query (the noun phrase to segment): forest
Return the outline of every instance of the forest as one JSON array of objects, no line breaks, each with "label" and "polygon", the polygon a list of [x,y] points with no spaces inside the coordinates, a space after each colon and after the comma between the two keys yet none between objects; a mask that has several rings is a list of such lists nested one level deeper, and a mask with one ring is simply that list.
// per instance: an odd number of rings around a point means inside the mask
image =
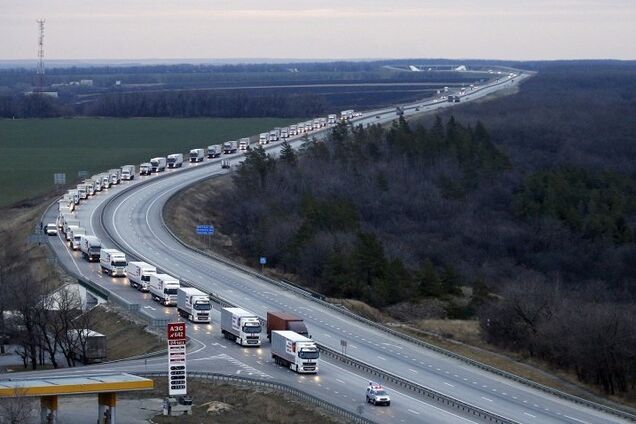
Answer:
[{"label": "forest", "polygon": [[[563,67],[541,72],[516,95],[480,105],[470,105],[416,123],[396,122],[389,129],[337,126],[327,143],[308,139],[298,153],[285,145],[278,160],[256,148],[234,175],[234,185],[214,195],[208,206],[221,216],[218,226],[233,237],[244,258],[267,256],[270,264],[285,273],[295,274],[302,283],[329,296],[355,298],[389,311],[398,304],[424,305],[427,299],[443,299],[446,305],[440,317],[479,319],[484,339],[495,345],[546,361],[611,394],[632,391],[636,380],[636,259],[636,188],[635,121],[624,118],[635,114],[636,74],[611,66],[607,69],[574,69],[567,79]],[[458,301],[466,286],[472,288],[469,302]]]}]

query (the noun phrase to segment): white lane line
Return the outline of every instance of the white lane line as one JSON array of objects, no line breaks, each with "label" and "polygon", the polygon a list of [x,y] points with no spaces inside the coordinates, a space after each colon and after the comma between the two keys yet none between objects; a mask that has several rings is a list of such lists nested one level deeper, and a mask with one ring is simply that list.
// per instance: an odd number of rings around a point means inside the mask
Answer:
[{"label": "white lane line", "polygon": [[567,415],[562,415],[565,417],[572,420],[585,424],[590,424],[587,422]]},{"label": "white lane line", "polygon": [[492,402],[493,402],[493,400],[482,396],[481,398],[487,401]]},{"label": "white lane line", "polygon": [[412,413],[416,415],[420,415],[420,413],[414,410],[410,409],[408,409],[408,412]]},{"label": "white lane line", "polygon": [[417,374],[418,372],[417,371],[413,369],[409,369],[410,372]]},{"label": "white lane line", "polygon": [[527,412],[524,412],[524,414],[533,418],[536,418],[536,416],[531,414]]},{"label": "white lane line", "polygon": [[443,383],[451,387],[455,387],[455,386],[449,383],[445,382]]},{"label": "white lane line", "polygon": [[387,359],[383,357],[378,355],[377,358],[382,359],[380,360],[385,360]]}]

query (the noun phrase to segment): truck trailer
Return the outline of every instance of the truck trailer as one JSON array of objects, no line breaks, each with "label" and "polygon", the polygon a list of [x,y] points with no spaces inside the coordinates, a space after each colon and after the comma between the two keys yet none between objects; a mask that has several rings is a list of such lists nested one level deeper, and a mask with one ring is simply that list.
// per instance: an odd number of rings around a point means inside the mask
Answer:
[{"label": "truck trailer", "polygon": [[72,342],[73,349],[72,352],[73,356],[85,364],[98,363],[103,362],[107,356],[107,339],[105,335],[88,329],[82,329],[80,330],[70,330],[68,333],[68,337]]},{"label": "truck trailer", "polygon": [[298,373],[318,373],[318,364],[319,352],[315,342],[308,338],[291,331],[273,331],[271,338],[271,354],[276,364],[285,366]]},{"label": "truck trailer", "polygon": [[267,312],[267,335],[270,340],[272,331],[293,331],[306,337],[310,337],[308,331],[302,318],[292,314],[281,312]]},{"label": "truck trailer", "polygon": [[234,341],[242,346],[261,346],[260,335],[262,328],[259,318],[254,314],[240,308],[222,308],[221,313],[221,331],[225,338]]},{"label": "truck trailer", "polygon": [[222,153],[222,145],[218,144],[214,144],[216,145],[212,145],[208,146],[208,158],[215,158],[219,157]]},{"label": "truck trailer", "polygon": [[179,281],[175,278],[167,274],[154,274],[150,275],[149,288],[149,292],[154,300],[166,306],[176,306],[177,302],[177,292],[180,285]]},{"label": "truck trailer", "polygon": [[228,141],[223,144],[223,153],[226,154],[232,154],[237,152],[238,145],[237,141]]},{"label": "truck trailer", "polygon": [[134,179],[135,171],[135,166],[133,165],[125,165],[121,167],[121,176],[122,180],[132,180]]},{"label": "truck trailer", "polygon": [[140,166],[140,175],[150,175],[152,171],[152,165],[149,163],[141,163]]},{"label": "truck trailer", "polygon": [[167,167],[170,168],[181,168],[183,163],[183,154],[179,153],[174,153],[176,154],[171,154],[167,156]]},{"label": "truck trailer", "polygon": [[129,262],[126,271],[130,286],[140,291],[145,292],[149,292],[149,283],[151,275],[153,275],[157,273],[156,267],[153,266],[144,262],[140,262],[136,261],[134,262]]},{"label": "truck trailer", "polygon": [[190,162],[192,163],[201,162],[204,160],[205,156],[205,150],[202,148],[196,148],[198,149],[194,149],[190,150],[189,154]]},{"label": "truck trailer", "polygon": [[261,145],[265,145],[269,143],[269,133],[260,133],[259,138],[259,144]]},{"label": "truck trailer", "polygon": [[177,307],[179,315],[195,323],[209,323],[211,320],[210,311],[211,313],[211,304],[208,295],[198,289],[191,287],[180,287],[177,291]]},{"label": "truck trailer", "polygon": [[151,171],[152,173],[156,173],[165,171],[166,165],[166,158],[164,157],[155,157],[157,158],[152,158],[150,161],[151,167]]},{"label": "truck trailer", "polygon": [[243,151],[247,151],[250,150],[250,138],[246,138],[248,137],[244,138],[241,138],[239,141],[239,150]]}]

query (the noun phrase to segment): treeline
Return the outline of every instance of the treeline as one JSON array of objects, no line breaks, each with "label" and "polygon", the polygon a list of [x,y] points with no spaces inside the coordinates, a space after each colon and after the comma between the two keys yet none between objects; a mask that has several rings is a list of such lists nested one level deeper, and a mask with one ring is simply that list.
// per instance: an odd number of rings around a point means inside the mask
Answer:
[{"label": "treeline", "polygon": [[22,95],[18,96],[0,96],[0,118],[51,118],[63,116],[70,113],[70,109],[57,100],[51,97],[43,95]]},{"label": "treeline", "polygon": [[[485,337],[494,344],[543,359],[563,369],[572,369],[582,381],[598,385],[609,393],[633,389],[636,343],[634,292],[636,285],[636,247],[634,237],[636,193],[633,179],[620,173],[564,166],[524,173],[517,170],[507,154],[494,144],[485,126],[479,122],[470,127],[451,117],[445,122],[438,118],[428,127],[412,126],[400,119],[390,129],[337,126],[327,142],[305,141],[300,155],[285,144],[277,160],[259,148],[252,151],[235,173],[233,187],[224,190],[208,203],[221,217],[217,225],[233,237],[244,258],[268,257],[268,263],[282,272],[296,274],[304,283],[329,296],[356,298],[381,308],[402,303],[418,304],[427,299],[443,299],[446,317],[467,318],[477,314]],[[461,291],[471,285],[473,294],[466,300]]]},{"label": "treeline", "polygon": [[87,106],[83,113],[87,115],[98,116],[129,117],[281,117],[317,116],[325,112],[326,106],[323,99],[318,96],[307,94],[279,95],[251,95],[238,91],[230,93],[223,93],[204,91],[164,91],[162,92],[119,94],[109,94],[102,96],[94,103]]}]

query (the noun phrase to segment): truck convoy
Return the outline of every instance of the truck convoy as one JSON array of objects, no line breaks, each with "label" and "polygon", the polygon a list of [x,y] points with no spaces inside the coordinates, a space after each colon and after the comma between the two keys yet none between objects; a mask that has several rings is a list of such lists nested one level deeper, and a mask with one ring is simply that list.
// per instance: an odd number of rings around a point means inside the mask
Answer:
[{"label": "truck convoy", "polygon": [[271,334],[271,354],[276,364],[285,366],[298,373],[318,373],[318,364],[319,352],[316,345],[312,340],[307,338],[292,331],[273,331]]},{"label": "truck convoy", "polygon": [[177,292],[180,285],[177,279],[167,274],[150,274],[149,291],[154,300],[166,306],[175,306],[177,303]]},{"label": "truck convoy", "polygon": [[226,154],[232,154],[237,152],[238,145],[237,141],[228,141],[223,144],[223,153]]},{"label": "truck convoy", "polygon": [[349,120],[353,118],[354,116],[354,110],[345,110],[340,113],[341,120]]},{"label": "truck convoy", "polygon": [[80,243],[80,250],[84,258],[90,262],[97,261],[100,259],[101,241],[97,237],[93,236],[83,236]]},{"label": "truck convoy", "polygon": [[218,144],[214,144],[216,145],[212,145],[208,146],[208,158],[215,158],[219,157],[222,153],[222,145]]},{"label": "truck convoy", "polygon": [[103,272],[113,277],[122,276],[122,277],[126,275],[126,271],[127,263],[126,259],[125,254],[115,249],[101,249],[100,254],[100,265]]},{"label": "truck convoy", "polygon": [[196,148],[198,149],[192,149],[189,154],[190,162],[193,163],[201,162],[204,160],[205,156],[205,150],[201,148]]},{"label": "truck convoy", "polygon": [[248,138],[241,138],[239,141],[239,150],[244,151],[250,150],[250,139]]},{"label": "truck convoy", "polygon": [[267,336],[271,341],[271,335],[272,331],[292,331],[297,333],[306,337],[310,337],[307,329],[302,318],[299,317],[292,314],[281,312],[267,312]]},{"label": "truck convoy", "polygon": [[232,340],[242,346],[261,346],[260,335],[262,329],[259,318],[254,314],[240,308],[222,308],[221,313],[221,331],[225,338]]},{"label": "truck convoy", "polygon": [[135,166],[133,165],[125,165],[121,167],[121,176],[122,180],[132,180],[134,179],[135,171]]},{"label": "truck convoy", "polygon": [[176,154],[171,154],[167,156],[167,167],[170,168],[181,168],[183,163],[183,154],[179,153],[174,153]]},{"label": "truck convoy", "polygon": [[210,314],[211,308],[211,304],[208,295],[198,289],[190,287],[179,287],[177,291],[177,308],[179,315],[195,323],[208,323],[212,320]]},{"label": "truck convoy", "polygon": [[164,157],[155,157],[157,158],[153,158],[150,160],[151,168],[151,172],[156,173],[165,171],[166,165],[166,158]]}]

